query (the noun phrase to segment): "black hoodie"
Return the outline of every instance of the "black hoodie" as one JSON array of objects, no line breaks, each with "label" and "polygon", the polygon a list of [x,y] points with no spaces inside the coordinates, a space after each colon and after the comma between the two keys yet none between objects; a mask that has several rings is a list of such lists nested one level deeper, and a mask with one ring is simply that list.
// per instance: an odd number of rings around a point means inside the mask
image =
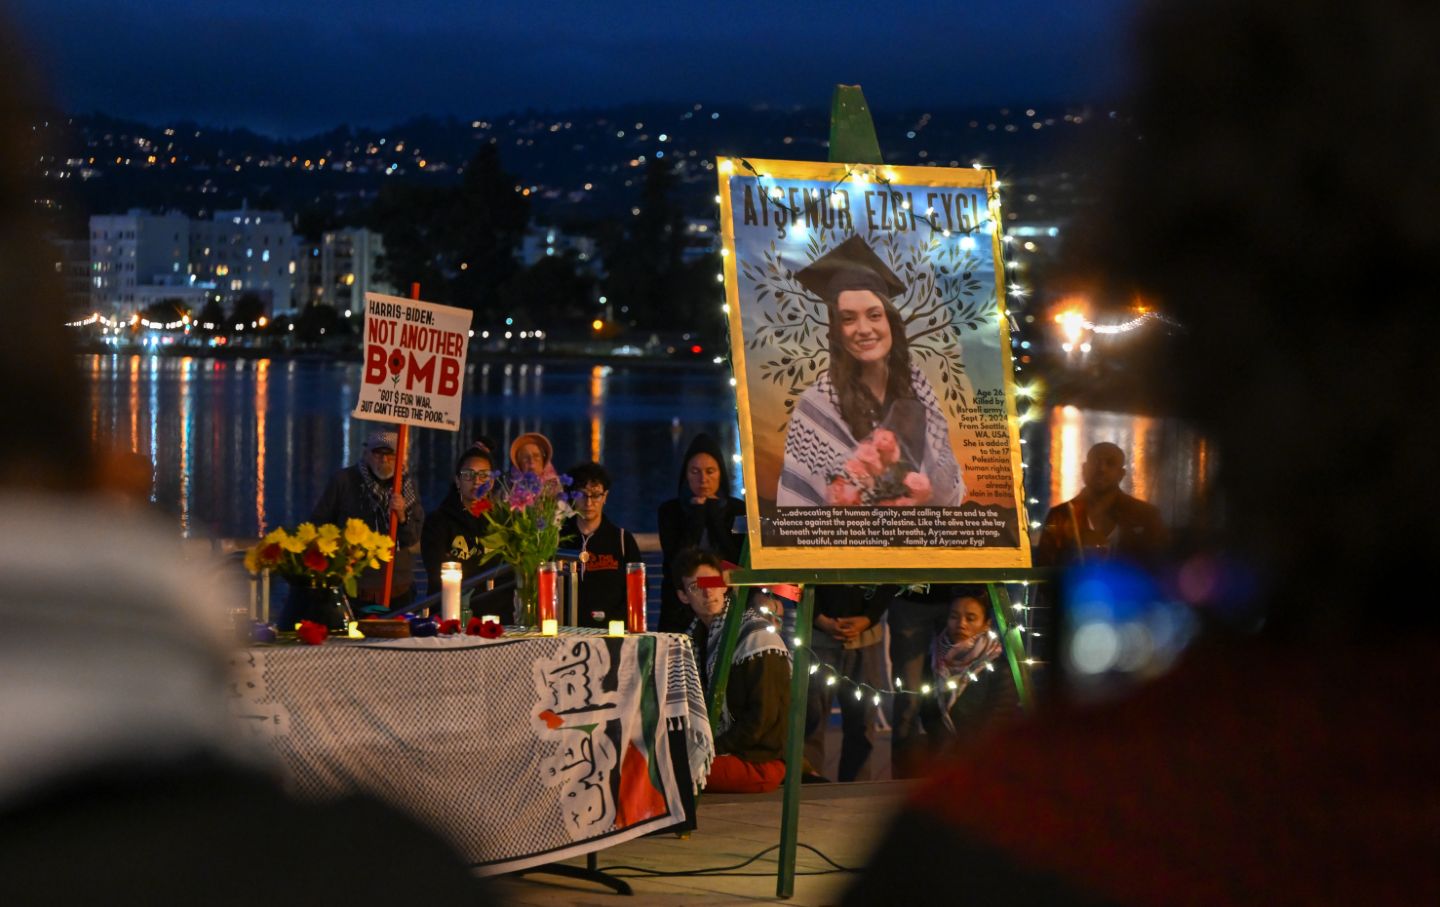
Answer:
[{"label": "black hoodie", "polygon": [[[664,564],[659,625],[661,632],[684,632],[694,618],[693,612],[678,598],[671,570],[672,560],[687,547],[699,547],[713,552],[725,560],[739,563],[745,536],[733,533],[734,521],[745,514],[745,499],[730,496],[730,476],[726,458],[715,439],[702,432],[693,439],[681,460],[676,498],[665,502],[659,508],[657,521]],[[686,474],[688,463],[699,453],[707,453],[717,461],[721,476],[717,498],[709,499],[702,505],[694,505]]]}]

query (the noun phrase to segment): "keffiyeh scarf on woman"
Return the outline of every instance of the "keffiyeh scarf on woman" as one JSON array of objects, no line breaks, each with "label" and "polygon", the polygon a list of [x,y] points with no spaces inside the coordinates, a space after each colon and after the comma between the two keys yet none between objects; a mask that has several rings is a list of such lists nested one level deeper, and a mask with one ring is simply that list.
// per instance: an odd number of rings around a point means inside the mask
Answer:
[{"label": "keffiyeh scarf on woman", "polygon": [[[388,532],[393,484],[393,480],[382,480],[375,476],[367,462],[362,461],[359,465],[359,473],[364,491],[372,513],[367,521],[376,532]],[[412,476],[408,474],[403,476],[402,489],[407,512],[418,506],[418,493]]]},{"label": "keffiyeh scarf on woman", "polygon": [[[830,477],[840,471],[863,439],[854,438],[841,415],[836,391],[827,370],[797,399],[787,432],[782,471],[777,492],[777,505],[782,506],[827,506]],[[950,446],[949,428],[933,389],[918,367],[911,365],[911,390],[924,411],[923,457],[916,467],[929,480],[932,491],[929,504],[933,506],[958,506],[966,495],[960,467]]]},{"label": "keffiyeh scarf on woman", "polygon": [[969,639],[951,643],[948,632],[942,632],[935,637],[931,647],[931,665],[935,683],[934,693],[940,706],[942,722],[948,730],[955,730],[949,711],[967,686],[972,676],[1001,655],[1003,648],[998,637],[989,632],[980,633]]},{"label": "keffiyeh scarf on woman", "polygon": [[[769,653],[781,654],[789,661],[792,655],[774,630],[772,622],[752,608],[746,608],[741,616],[741,625],[735,650],[731,660],[732,666]],[[722,643],[721,635],[731,603],[727,601],[726,610],[716,617],[706,640],[706,662],[705,667],[707,686],[712,699]],[[726,702],[722,707],[718,723],[711,731],[717,738],[728,729],[733,721]],[[697,617],[689,627],[688,634],[698,648],[701,633],[705,632],[703,623]]]}]

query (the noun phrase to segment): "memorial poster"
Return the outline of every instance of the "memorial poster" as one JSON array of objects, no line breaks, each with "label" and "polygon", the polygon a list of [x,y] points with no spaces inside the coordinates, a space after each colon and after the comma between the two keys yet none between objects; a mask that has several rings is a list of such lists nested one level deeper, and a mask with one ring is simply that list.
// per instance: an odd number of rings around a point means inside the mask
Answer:
[{"label": "memorial poster", "polygon": [[725,278],[745,477],[752,568],[944,568],[1025,567],[1030,563],[1014,399],[997,185],[991,170],[813,163],[721,157],[718,163]]}]

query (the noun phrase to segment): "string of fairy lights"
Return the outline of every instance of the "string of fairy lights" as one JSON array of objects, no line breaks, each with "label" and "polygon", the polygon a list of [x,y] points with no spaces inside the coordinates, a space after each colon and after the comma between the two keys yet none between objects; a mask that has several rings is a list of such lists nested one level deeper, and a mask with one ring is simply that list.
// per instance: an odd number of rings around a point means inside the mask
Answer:
[{"label": "string of fairy lights", "polygon": [[[962,250],[973,250],[976,245],[973,233],[992,234],[1003,227],[1000,193],[1005,181],[995,178],[988,187],[985,218],[954,228],[942,224],[933,206],[921,213],[913,210],[908,198],[899,198],[900,209],[930,229],[929,242],[943,242],[955,238]],[[935,685],[925,681],[916,689],[906,689],[901,679],[895,676],[893,686],[881,689],[862,679],[851,677],[819,656],[816,650],[805,644],[804,632],[797,631],[791,640],[794,647],[807,649],[811,658],[810,675],[823,675],[825,686],[847,689],[857,701],[869,697],[877,707],[888,697],[929,697],[936,693]],[[1017,377],[1024,365],[1014,350],[1030,346],[1022,338],[1020,323],[1009,305],[1005,306],[1011,342],[1011,360],[1017,379],[1014,383],[1017,431],[1036,419],[1043,392],[1038,382],[1022,385]],[[891,192],[898,175],[887,165],[849,165],[827,190],[812,186],[807,192],[813,202],[828,197],[830,205],[838,209],[848,204],[848,198],[836,191],[848,182],[860,186],[875,183]],[[739,167],[755,178],[760,199],[786,214],[791,225],[801,225],[806,212],[787,202],[787,193],[774,179],[743,158],[738,158]],[[1030,601],[1030,583],[1023,583],[1021,600],[1011,605],[1017,620],[1009,625],[1010,644],[1020,643],[1017,659],[1028,667],[1044,664],[1030,653],[1029,639],[1043,635],[1025,624],[1030,612],[1036,607]],[[1021,270],[1012,234],[1001,232],[1001,277],[1007,300],[1024,300],[1030,291],[1012,276]],[[729,330],[725,357],[716,357],[716,364],[726,364],[731,370],[730,386],[736,386]],[[1027,505],[1038,505],[1040,501],[1024,493],[1022,481],[1021,519],[1028,521]],[[724,176],[734,172],[734,162],[724,159],[719,170]],[[950,690],[958,689],[959,681],[952,677],[940,682]],[[1024,454],[1028,439],[1022,438],[1021,470],[1029,470]],[[728,320],[731,313],[728,301],[722,299],[721,310]],[[993,660],[977,670],[995,671]],[[763,604],[759,610],[766,615],[773,613]],[[975,161],[972,168],[983,171],[984,165]],[[723,285],[725,277],[723,271],[716,278]],[[1032,529],[1039,528],[1039,522],[1029,522]],[[728,256],[730,249],[722,247],[721,254]],[[796,236],[803,237],[806,231],[799,229]],[[718,206],[722,200],[719,195],[714,198]],[[979,677],[972,671],[969,680]],[[773,623],[768,629],[778,633]]]},{"label": "string of fairy lights", "polygon": [[[953,692],[959,688],[959,680],[951,678],[935,682],[922,681],[916,689],[906,689],[900,677],[893,677],[893,687],[879,688],[868,682],[849,676],[837,666],[826,662],[815,649],[805,643],[805,636],[797,631],[789,641],[795,649],[805,649],[810,655],[809,675],[823,675],[824,686],[849,690],[854,699],[861,701],[868,697],[875,706],[880,706],[887,696],[892,699],[903,696],[926,698],[936,694],[941,687]],[[1027,614],[1036,608],[1029,601],[1030,583],[1022,582],[1022,600],[1012,603],[1011,608],[1019,619],[1009,625],[1009,631],[1014,640],[1018,640],[1023,648],[1016,655],[1017,660],[1028,668],[1045,664],[1031,654],[1029,639],[1043,636],[1042,631],[1032,630],[1023,622]],[[995,663],[1000,662],[1002,668],[1008,667],[1003,661],[1006,657],[1003,653],[1000,657],[966,673],[970,682],[978,680],[980,671],[992,672],[996,670]],[[762,616],[770,617],[776,613],[767,605],[761,604],[757,609]],[[987,631],[992,639],[1000,639],[1002,635],[993,629]],[[767,629],[770,633],[780,633],[772,623]]]}]

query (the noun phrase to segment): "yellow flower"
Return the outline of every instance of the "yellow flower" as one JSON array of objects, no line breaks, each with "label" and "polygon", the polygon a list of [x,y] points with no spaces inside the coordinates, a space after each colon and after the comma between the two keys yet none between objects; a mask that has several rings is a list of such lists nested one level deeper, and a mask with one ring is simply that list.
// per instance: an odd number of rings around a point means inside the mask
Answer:
[{"label": "yellow flower", "polygon": [[276,528],[263,537],[261,548],[265,545],[276,543],[283,543],[288,536],[285,528]]},{"label": "yellow flower", "polygon": [[299,525],[295,532],[295,537],[304,545],[306,545],[317,537],[318,532],[314,524],[306,522]]},{"label": "yellow flower", "polygon": [[281,536],[278,540],[281,547],[284,551],[295,553],[299,553],[303,552],[306,546],[306,542],[297,535],[287,535],[282,532]]},{"label": "yellow flower", "polygon": [[380,566],[380,561],[376,558],[372,557],[368,563],[369,568],[374,569],[378,569]]},{"label": "yellow flower", "polygon": [[375,558],[382,562],[389,562],[392,558],[392,549],[388,546],[382,546],[375,550]]},{"label": "yellow flower", "polygon": [[253,574],[260,572],[260,549],[266,543],[262,542],[261,544],[247,550],[244,559],[244,565],[247,571]]},{"label": "yellow flower", "polygon": [[341,531],[337,525],[328,523],[318,527],[317,536],[322,539],[333,540],[338,540]]},{"label": "yellow flower", "polygon": [[329,537],[322,531],[315,541],[315,548],[322,554],[328,557],[333,556],[339,548],[339,543],[338,534],[334,536]]},{"label": "yellow flower", "polygon": [[354,545],[364,545],[369,546],[369,540],[372,534],[368,525],[362,519],[352,518],[347,522],[344,534],[347,544]]}]

